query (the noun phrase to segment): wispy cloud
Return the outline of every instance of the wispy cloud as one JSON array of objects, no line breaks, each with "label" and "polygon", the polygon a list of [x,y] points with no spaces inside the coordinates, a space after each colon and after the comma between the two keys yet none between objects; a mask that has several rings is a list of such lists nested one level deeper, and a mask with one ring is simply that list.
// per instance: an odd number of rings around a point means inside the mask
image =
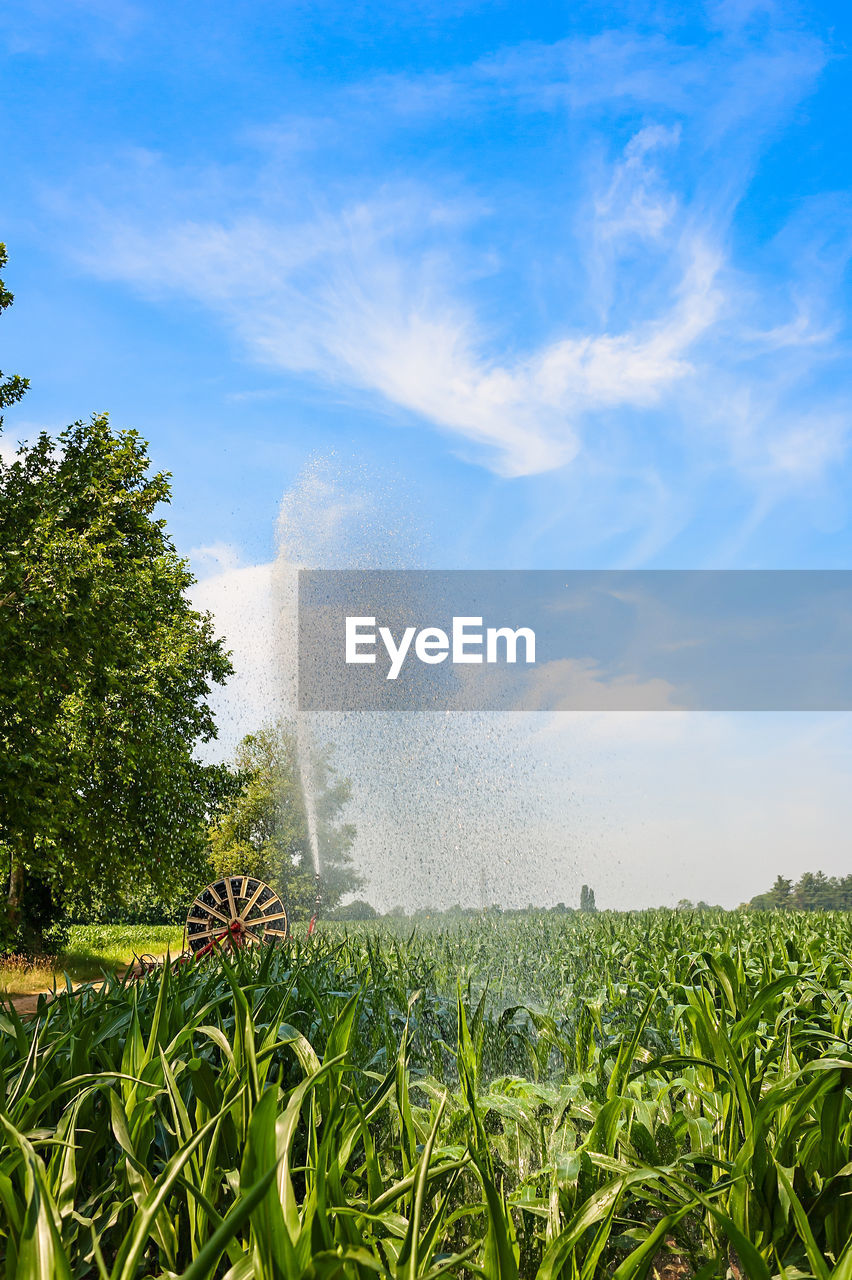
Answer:
[{"label": "wispy cloud", "polygon": [[220,541],[216,543],[190,548],[189,558],[194,570],[202,580],[218,574],[228,574],[244,566],[240,549],[232,544]]},{"label": "wispy cloud", "polygon": [[125,0],[54,0],[9,0],[0,14],[0,40],[11,54],[44,55],[59,45],[66,48],[82,36],[87,42],[89,50],[98,57],[111,61],[122,57],[128,41],[145,20],[140,6]]},{"label": "wispy cloud", "polygon": [[[836,252],[804,289],[799,243],[768,287],[760,264],[740,263],[732,246],[731,225],[761,145],[814,83],[826,55],[814,39],[775,32],[753,45],[735,36],[749,14],[718,12],[723,28],[698,50],[663,39],[611,32],[589,39],[521,47],[442,76],[388,77],[346,90],[347,102],[381,130],[456,111],[568,112],[577,137],[552,162],[575,165],[577,181],[564,211],[565,181],[527,191],[527,203],[540,203],[548,241],[536,244],[528,207],[519,211],[517,187],[467,181],[446,171],[428,182],[375,172],[365,160],[344,197],[339,173],[329,192],[319,196],[320,142],[305,124],[316,150],[293,165],[289,189],[281,171],[281,139],[299,133],[298,120],[252,139],[267,152],[251,215],[234,208],[172,220],[147,210],[143,223],[122,207],[100,207],[97,246],[85,259],[91,270],[159,297],[182,293],[218,313],[255,359],[278,371],[311,377],[337,389],[375,397],[385,413],[425,422],[458,441],[456,448],[504,476],[530,475],[566,466],[582,452],[594,455],[601,430],[611,443],[614,416],[632,414],[631,467],[676,444],[751,476],[811,479],[845,448],[846,420],[839,405],[804,416],[790,408],[773,420],[764,408],[780,398],[773,352],[787,351],[782,381],[802,390],[817,365],[836,353],[829,297],[840,265]],[[523,255],[554,263],[553,281],[545,284],[545,316],[533,317],[523,266],[510,254],[513,232]],[[146,180],[155,187],[181,181],[145,156]],[[169,208],[193,206],[185,188]],[[306,215],[293,214],[301,190]]]},{"label": "wispy cloud", "polygon": [[147,291],[181,290],[221,312],[257,357],[277,369],[308,373],[334,383],[377,393],[387,402],[487,450],[492,468],[506,475],[528,474],[564,465],[577,454],[584,417],[600,408],[655,405],[671,386],[692,372],[689,350],[713,322],[722,299],[715,283],[719,257],[696,233],[675,248],[682,270],[661,313],[637,314],[629,327],[559,338],[509,360],[489,355],[487,338],[472,306],[457,296],[450,282],[451,264],[399,243],[398,228],[423,222],[423,202],[411,198],[342,210],[338,218],[285,229],[267,221],[240,219],[229,226],[186,223],[155,236],[113,224],[111,241],[90,264],[101,273],[128,280]]},{"label": "wispy cloud", "polygon": [[5,464],[9,465],[14,462],[20,448],[33,445],[43,431],[53,435],[65,425],[40,422],[24,419],[16,418],[14,425],[7,421],[0,432],[0,458]]}]

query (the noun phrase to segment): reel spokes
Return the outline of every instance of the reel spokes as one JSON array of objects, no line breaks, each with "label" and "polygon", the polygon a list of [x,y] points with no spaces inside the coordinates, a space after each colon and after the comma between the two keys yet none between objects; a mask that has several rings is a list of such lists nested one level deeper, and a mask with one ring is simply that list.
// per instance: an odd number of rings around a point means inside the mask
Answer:
[{"label": "reel spokes", "polygon": [[208,885],[194,900],[187,917],[186,932],[189,947],[194,954],[212,950],[218,945],[233,948],[286,938],[289,932],[288,914],[280,898],[270,886],[256,877],[245,875],[228,875]]}]

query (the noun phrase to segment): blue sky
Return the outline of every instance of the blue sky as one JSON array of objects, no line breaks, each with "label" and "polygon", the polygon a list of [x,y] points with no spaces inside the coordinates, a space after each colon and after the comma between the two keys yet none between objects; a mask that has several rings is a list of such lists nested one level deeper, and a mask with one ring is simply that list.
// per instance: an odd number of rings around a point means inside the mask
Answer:
[{"label": "blue sky", "polygon": [[[238,670],[222,711],[223,751],[268,712],[275,645],[270,567],[283,494],[288,532],[328,568],[362,562],[448,568],[850,568],[850,442],[851,14],[847,5],[763,0],[597,3],[158,3],[145,0],[7,0],[0,11],[0,237],[8,243],[15,307],[0,322],[0,368],[30,376],[33,390],[8,416],[1,446],[103,409],[150,440],[154,461],[175,476],[169,527],[202,579],[197,599],[213,610],[234,649]],[[471,815],[439,891],[432,847],[410,864],[412,902],[475,895],[495,836],[517,851],[498,875],[508,901],[528,901],[534,867],[537,899],[571,901],[585,879],[605,906],[703,896],[730,903],[764,888],[778,870],[846,872],[851,803],[849,718],[615,717],[530,726],[518,762],[489,735],[472,746],[461,728],[409,752],[407,779],[380,742],[364,779],[353,773],[362,865],[378,866],[372,896],[386,906],[399,878],[395,852],[417,826],[433,832],[413,798],[398,832],[369,802],[384,760],[396,795],[415,795],[414,774],[462,757],[486,762],[468,780],[489,811]],[[495,809],[505,771],[519,763],[533,780],[519,810]]]},{"label": "blue sky", "polygon": [[848,280],[850,185],[848,14],[843,5],[770,3],[558,5],[460,4],[300,4],[12,3],[2,11],[2,224],[17,303],[3,320],[3,365],[29,374],[34,389],[7,421],[6,439],[107,408],[117,425],[137,426],[176,481],[170,522],[182,551],[223,543],[245,564],[270,558],[279,498],[312,456],[332,451],[388,473],[417,494],[432,564],[450,567],[845,567],[849,561]]}]

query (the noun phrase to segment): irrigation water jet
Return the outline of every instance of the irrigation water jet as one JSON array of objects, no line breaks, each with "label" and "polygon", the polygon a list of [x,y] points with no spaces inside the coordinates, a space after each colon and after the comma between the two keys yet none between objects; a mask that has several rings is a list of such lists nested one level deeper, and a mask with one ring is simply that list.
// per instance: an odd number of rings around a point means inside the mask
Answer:
[{"label": "irrigation water jet", "polygon": [[[535,714],[323,711],[298,712],[298,569],[400,570],[426,568],[428,539],[417,525],[417,499],[396,479],[332,458],[317,458],[281,500],[274,575],[277,673],[284,716],[294,732],[315,876],[323,875],[325,901],[334,900],[333,883],[323,860],[323,823],[317,832],[317,800],[313,762],[331,747],[336,774],[352,782],[346,817],[357,831],[353,860],[358,871],[367,873],[369,899],[380,911],[399,906],[424,910],[474,902],[485,907],[489,886],[505,907],[529,901],[530,867],[536,866],[536,881],[561,882],[573,855],[565,843],[565,803],[570,790],[554,759],[553,744]],[[517,661],[527,658],[523,642],[517,648]],[[569,896],[560,888],[552,896]]]}]

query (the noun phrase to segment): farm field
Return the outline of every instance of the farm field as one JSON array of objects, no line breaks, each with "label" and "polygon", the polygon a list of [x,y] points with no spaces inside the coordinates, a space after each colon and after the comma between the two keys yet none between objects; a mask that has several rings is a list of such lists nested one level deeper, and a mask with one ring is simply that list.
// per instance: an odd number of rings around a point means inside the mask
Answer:
[{"label": "farm field", "polygon": [[483,916],[463,928],[425,932],[335,926],[316,938],[153,975],[133,986],[117,980],[42,1004],[37,1017],[24,1021],[7,1005],[1,1017],[0,1253],[8,1276],[245,1278],[474,1276],[547,1280],[714,1277],[852,1278],[852,916],[841,913],[647,914]]}]

